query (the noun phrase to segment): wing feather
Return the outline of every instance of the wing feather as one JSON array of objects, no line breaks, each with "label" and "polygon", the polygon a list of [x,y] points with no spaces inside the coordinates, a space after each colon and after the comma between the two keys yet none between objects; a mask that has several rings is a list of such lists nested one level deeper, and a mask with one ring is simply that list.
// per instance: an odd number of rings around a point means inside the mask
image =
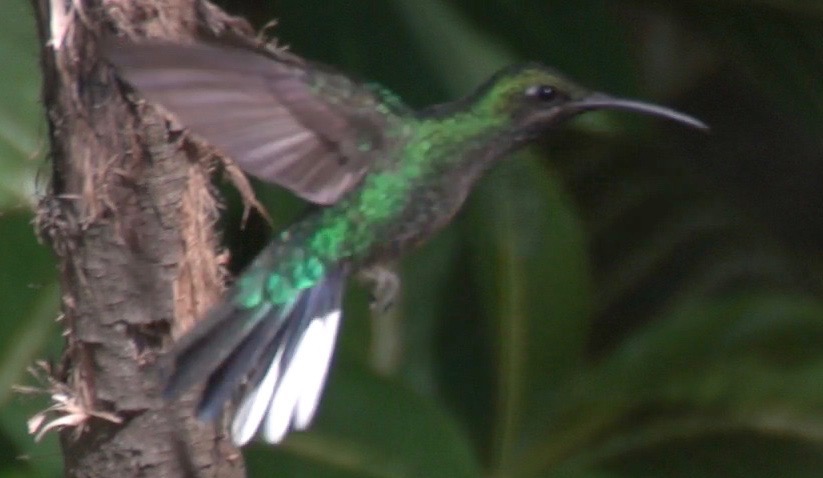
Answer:
[{"label": "wing feather", "polygon": [[[376,107],[383,102],[372,90],[337,73],[308,70],[302,65],[279,59],[264,51],[204,44],[186,45],[153,42],[136,44],[108,41],[102,52],[116,67],[121,76],[148,100],[157,103],[178,119],[181,124],[231,158],[247,173],[288,188],[301,197],[320,204],[332,204],[358,183],[370,165],[380,157],[385,158],[392,143],[383,135],[389,124],[399,124],[402,115],[408,112],[402,105],[393,105],[391,111]],[[356,142],[367,137],[372,148],[359,148]]]}]

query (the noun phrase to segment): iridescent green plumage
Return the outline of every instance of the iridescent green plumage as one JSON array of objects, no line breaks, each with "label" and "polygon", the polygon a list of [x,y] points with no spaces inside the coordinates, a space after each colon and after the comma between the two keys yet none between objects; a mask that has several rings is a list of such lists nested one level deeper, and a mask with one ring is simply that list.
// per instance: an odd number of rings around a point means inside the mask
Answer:
[{"label": "iridescent green plumage", "polygon": [[334,344],[343,285],[348,276],[397,258],[435,233],[455,216],[478,177],[498,160],[574,115],[593,109],[624,109],[668,118],[701,129],[700,121],[664,108],[589,92],[540,64],[526,64],[502,70],[467,98],[415,113],[394,95],[373,85],[361,84],[331,70],[278,52],[208,45],[110,44],[105,55],[118,67],[119,73],[144,96],[164,107],[192,132],[231,157],[245,172],[289,189],[305,199],[327,206],[281,232],[241,275],[220,305],[178,344],[166,394],[173,397],[196,383],[208,381],[197,412],[205,419],[214,419],[237,386],[245,382],[245,394],[235,415],[232,431],[236,443],[246,443],[261,426],[268,441],[277,442],[290,430],[307,427],[315,411]]}]

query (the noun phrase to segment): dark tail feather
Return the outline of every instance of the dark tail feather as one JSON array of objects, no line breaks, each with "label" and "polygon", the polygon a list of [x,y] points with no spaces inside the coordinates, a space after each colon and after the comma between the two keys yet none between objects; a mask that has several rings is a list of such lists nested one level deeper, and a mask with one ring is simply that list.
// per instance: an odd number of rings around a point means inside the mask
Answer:
[{"label": "dark tail feather", "polygon": [[270,304],[265,302],[259,308],[245,309],[239,307],[228,299],[212,309],[204,320],[200,322],[177,343],[173,352],[174,360],[172,374],[168,377],[163,394],[166,399],[174,399],[186,390],[199,383],[203,383],[233,352],[247,337],[252,329],[275,308]]},{"label": "dark tail feather", "polygon": [[[244,379],[248,379],[247,390],[234,421],[233,437],[236,444],[243,444],[251,438],[278,397],[278,390],[282,389],[292,396],[277,400],[280,409],[276,416],[289,419],[285,429],[280,425],[275,434],[266,433],[268,441],[279,441],[290,429],[306,427],[314,411],[310,405],[318,399],[328,367],[328,358],[322,364],[315,356],[330,356],[333,349],[345,276],[340,270],[332,270],[313,287],[303,290],[289,307],[278,307],[266,302],[254,309],[244,309],[228,301],[218,306],[180,342],[175,353],[174,370],[168,380],[164,395],[169,398],[175,397],[196,383],[208,382],[197,409],[198,418],[208,421],[215,419]],[[334,318],[333,327],[323,327],[330,317]],[[293,367],[304,370],[290,372]],[[265,386],[261,391],[261,384],[267,379]],[[320,350],[307,352],[311,347]]]},{"label": "dark tail feather", "polygon": [[[276,315],[272,317],[264,317],[261,321],[235,349],[228,357],[208,378],[208,382],[197,408],[197,417],[203,421],[213,421],[221,412],[225,403],[230,399],[236,389],[249,374],[249,370],[257,364],[266,351],[266,346],[277,338],[282,330],[283,324]],[[280,314],[280,310],[275,310],[275,314]]]}]

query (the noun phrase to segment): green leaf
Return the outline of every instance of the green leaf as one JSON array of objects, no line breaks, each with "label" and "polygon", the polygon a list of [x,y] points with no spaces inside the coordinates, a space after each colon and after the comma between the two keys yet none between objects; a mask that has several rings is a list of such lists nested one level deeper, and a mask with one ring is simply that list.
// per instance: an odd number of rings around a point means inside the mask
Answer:
[{"label": "green leaf", "polygon": [[29,214],[17,211],[0,216],[0,234],[4,244],[14,247],[14,254],[0,254],[0,313],[0,327],[6,332],[0,335],[0,432],[0,440],[5,440],[15,445],[9,453],[29,457],[17,464],[32,471],[31,476],[55,476],[60,468],[60,456],[56,449],[56,440],[49,441],[47,445],[36,444],[26,430],[26,420],[38,411],[48,406],[45,397],[24,397],[13,392],[12,385],[43,386],[32,381],[25,370],[36,360],[43,358],[46,349],[55,350],[60,337],[56,322],[59,297],[52,255],[35,240]]},{"label": "green leaf", "polygon": [[3,66],[3,81],[0,87],[0,211],[12,206],[24,205],[33,207],[34,174],[42,164],[37,154],[42,146],[41,136],[44,131],[42,110],[39,102],[40,90],[37,57],[37,46],[33,20],[30,8],[24,0],[9,0],[4,6],[4,13],[0,18],[0,62]]},{"label": "green leaf", "polygon": [[411,254],[403,263],[403,270],[402,322],[403,326],[401,370],[401,374],[407,384],[417,392],[436,397],[439,390],[437,375],[439,362],[438,345],[442,330],[439,318],[449,314],[449,305],[454,304],[455,287],[462,287],[462,272],[456,269],[456,258],[460,243],[457,228],[449,228],[417,252]]},{"label": "green leaf", "polygon": [[727,432],[698,437],[683,437],[638,452],[611,462],[608,468],[617,476],[637,478],[655,478],[664,476],[674,478],[707,478],[730,477],[763,478],[780,477],[812,478],[819,476],[823,465],[823,448],[818,444],[811,443],[778,434],[754,436],[745,432]]},{"label": "green leaf", "polygon": [[56,433],[48,433],[40,442],[35,442],[32,435],[27,432],[26,419],[41,411],[49,405],[45,396],[33,397],[18,395],[0,407],[0,429],[2,433],[3,441],[9,444],[8,448],[4,447],[7,456],[13,457],[7,461],[0,461],[0,474],[10,470],[27,477],[46,478],[63,476],[62,458]]},{"label": "green leaf", "polygon": [[0,312],[0,325],[6,332],[0,335],[0,405],[8,401],[10,397],[10,386],[23,382],[25,370],[41,352],[48,338],[57,332],[56,324],[58,297],[53,259],[45,247],[36,243],[28,214],[16,213],[0,216],[0,235],[5,243],[14,245],[15,253],[0,255],[0,285],[0,304],[4,304]]},{"label": "green leaf", "polygon": [[493,38],[476,29],[461,12],[446,3],[432,0],[396,0],[395,4],[407,20],[410,33],[417,39],[419,44],[426,46],[424,52],[433,69],[439,72],[441,80],[453,94],[465,94],[484,80],[493,72],[511,62],[514,55]]},{"label": "green leaf", "polygon": [[496,401],[498,407],[495,431],[501,468],[509,466],[510,454],[521,440],[524,432],[532,434],[544,424],[534,421],[535,412],[545,406],[546,400],[557,392],[556,388],[581,366],[587,333],[590,297],[588,269],[582,232],[558,183],[536,161],[521,160],[502,168],[480,186],[471,200],[465,233],[473,253],[473,274],[481,279],[478,301],[494,328],[496,359],[495,363],[498,386]]},{"label": "green leaf", "polygon": [[[481,475],[476,459],[465,438],[451,417],[430,400],[421,397],[398,383],[378,378],[364,371],[361,367],[338,363],[322,403],[318,419],[311,432],[292,436],[280,447],[251,450],[249,464],[252,475],[264,476],[281,474],[291,476],[334,477],[350,476],[399,478],[414,477],[474,478]],[[272,454],[272,460],[256,460],[264,454]]]},{"label": "green leaf", "polygon": [[819,410],[823,407],[823,391],[817,386],[823,373],[823,351],[818,347],[816,357],[798,362],[776,363],[758,347],[750,346],[771,336],[819,336],[823,331],[823,303],[785,295],[739,297],[705,302],[689,302],[629,339],[600,365],[570,380],[563,390],[563,400],[556,409],[552,426],[547,428],[542,443],[523,455],[524,470],[549,469],[561,463],[565,466],[599,466],[604,461],[684,437],[696,438],[745,428],[754,434],[778,433],[806,440],[823,440]]}]

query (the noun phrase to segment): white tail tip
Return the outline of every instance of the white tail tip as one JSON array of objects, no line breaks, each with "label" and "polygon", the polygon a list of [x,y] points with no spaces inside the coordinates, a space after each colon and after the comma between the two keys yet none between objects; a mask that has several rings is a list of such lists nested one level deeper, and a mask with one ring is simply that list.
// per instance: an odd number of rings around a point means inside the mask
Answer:
[{"label": "white tail tip", "polygon": [[244,397],[235,415],[231,429],[233,442],[239,446],[246,444],[255,434],[262,424],[264,440],[274,444],[281,442],[291,429],[302,430],[310,425],[316,412],[331,362],[341,315],[340,309],[332,311],[325,316],[312,319],[300,337],[291,359],[286,367],[281,370],[283,350],[279,350],[261,382]]}]

